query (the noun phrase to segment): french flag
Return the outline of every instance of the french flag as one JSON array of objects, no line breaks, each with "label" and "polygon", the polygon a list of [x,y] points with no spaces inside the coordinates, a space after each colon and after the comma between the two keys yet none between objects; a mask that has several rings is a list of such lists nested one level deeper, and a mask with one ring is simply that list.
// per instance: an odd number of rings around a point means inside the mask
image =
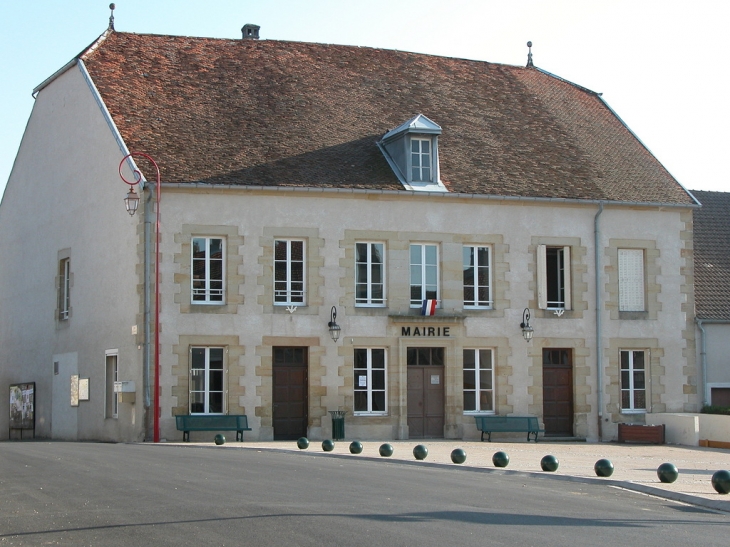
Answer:
[{"label": "french flag", "polygon": [[421,311],[421,315],[426,316],[431,316],[435,315],[436,306],[437,304],[437,300],[433,300],[429,299],[430,300],[424,300],[422,306]]}]

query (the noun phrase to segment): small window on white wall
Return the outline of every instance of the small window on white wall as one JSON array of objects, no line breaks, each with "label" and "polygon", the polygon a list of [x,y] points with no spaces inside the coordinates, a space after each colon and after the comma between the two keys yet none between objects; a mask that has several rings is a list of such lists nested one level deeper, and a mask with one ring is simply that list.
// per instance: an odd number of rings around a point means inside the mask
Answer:
[{"label": "small window on white wall", "polygon": [[118,381],[118,356],[115,350],[106,351],[106,387],[105,391],[106,401],[106,418],[118,418],[118,395],[114,391],[114,383]]},{"label": "small window on white wall", "polygon": [[618,249],[619,293],[619,311],[645,311],[645,291],[644,268],[644,253],[643,249]]}]

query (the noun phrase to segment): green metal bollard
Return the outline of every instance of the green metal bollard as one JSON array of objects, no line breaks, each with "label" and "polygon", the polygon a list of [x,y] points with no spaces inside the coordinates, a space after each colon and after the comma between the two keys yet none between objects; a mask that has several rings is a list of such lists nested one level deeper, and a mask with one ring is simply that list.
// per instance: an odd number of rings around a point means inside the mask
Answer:
[{"label": "green metal bollard", "polygon": [[607,459],[599,459],[594,466],[594,470],[597,476],[602,477],[610,477],[614,471],[614,467],[611,461]]},{"label": "green metal bollard", "polygon": [[322,442],[322,447],[323,451],[329,452],[333,450],[335,446],[335,443],[331,440],[327,439]]},{"label": "green metal bollard", "polygon": [[559,461],[555,456],[551,455],[547,455],[542,458],[541,463],[541,467],[543,471],[550,472],[556,472],[559,466]]},{"label": "green metal bollard", "polygon": [[492,460],[493,464],[497,467],[503,468],[508,466],[509,462],[509,457],[507,453],[502,451],[498,451],[493,455]]},{"label": "green metal bollard", "polygon": [[309,446],[309,441],[306,437],[302,437],[297,440],[297,447],[302,450],[307,449]]},{"label": "green metal bollard", "polygon": [[350,453],[354,454],[358,454],[362,453],[363,449],[363,446],[361,442],[357,441],[353,441],[349,446]]},{"label": "green metal bollard", "polygon": [[456,448],[451,453],[451,459],[453,463],[458,464],[463,464],[466,460],[467,455],[465,451],[460,448]]},{"label": "green metal bollard", "polygon": [[224,445],[226,440],[224,435],[220,434],[216,434],[214,438],[214,441],[216,445]]},{"label": "green metal bollard", "polygon": [[389,457],[393,455],[394,450],[393,446],[387,443],[385,443],[381,445],[379,449],[379,453],[381,457]]},{"label": "green metal bollard", "polygon": [[420,460],[425,460],[428,454],[428,450],[426,446],[421,444],[414,446],[413,453],[415,459]]},{"label": "green metal bollard", "polygon": [[657,475],[661,483],[672,483],[676,481],[679,474],[678,470],[674,464],[666,462],[660,465],[657,469]]},{"label": "green metal bollard", "polygon": [[726,470],[719,470],[713,474],[711,481],[712,481],[712,485],[716,492],[720,494],[730,494],[730,471]]}]

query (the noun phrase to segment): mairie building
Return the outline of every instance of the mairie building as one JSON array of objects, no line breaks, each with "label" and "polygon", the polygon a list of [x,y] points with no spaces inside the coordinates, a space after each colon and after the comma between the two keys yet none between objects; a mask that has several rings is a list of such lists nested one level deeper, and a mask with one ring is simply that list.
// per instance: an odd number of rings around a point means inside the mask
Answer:
[{"label": "mairie building", "polygon": [[[546,437],[615,441],[619,423],[644,423],[646,413],[696,412],[700,405],[693,290],[693,213],[699,202],[675,180],[599,94],[533,65],[519,66],[362,47],[259,39],[259,27],[247,24],[241,40],[121,33],[110,28],[34,90],[35,101],[0,208],[0,408],[8,408],[8,385],[33,387],[32,434],[37,438],[104,441],[183,440],[175,417],[193,415],[246,415],[249,428],[243,441],[333,437],[331,411],[341,413],[347,439],[479,439],[474,416],[536,416]],[[122,201],[138,171],[138,212],[130,217]],[[0,438],[30,436],[0,411]],[[191,432],[189,439],[211,441],[213,432]]]}]

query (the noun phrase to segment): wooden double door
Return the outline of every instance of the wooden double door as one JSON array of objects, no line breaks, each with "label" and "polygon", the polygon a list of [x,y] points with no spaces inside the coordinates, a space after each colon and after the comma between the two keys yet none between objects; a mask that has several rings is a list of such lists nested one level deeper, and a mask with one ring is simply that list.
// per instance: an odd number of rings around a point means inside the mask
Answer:
[{"label": "wooden double door", "polygon": [[307,435],[308,419],[308,347],[273,347],[273,403],[272,416],[274,435],[274,440],[290,440],[299,438]]},{"label": "wooden double door", "polygon": [[545,430],[545,435],[562,436],[573,436],[574,417],[573,382],[572,349],[543,348],[543,418]]},{"label": "wooden double door", "polygon": [[409,431],[409,438],[413,439],[430,438],[443,438],[445,421],[444,372],[444,347],[418,347],[416,348],[407,348],[407,420]]}]

